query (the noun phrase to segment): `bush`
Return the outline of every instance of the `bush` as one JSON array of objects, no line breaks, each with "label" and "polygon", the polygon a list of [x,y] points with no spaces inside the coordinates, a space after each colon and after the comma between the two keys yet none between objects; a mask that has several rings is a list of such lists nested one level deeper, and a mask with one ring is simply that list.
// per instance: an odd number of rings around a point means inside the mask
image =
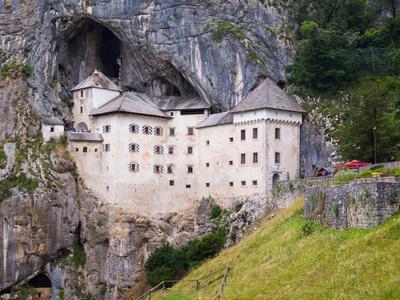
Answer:
[{"label": "bush", "polygon": [[76,268],[83,267],[85,266],[86,262],[86,255],[83,247],[80,243],[76,243],[73,250],[73,256],[71,257],[71,261]]},{"label": "bush", "polygon": [[217,218],[221,215],[222,211],[221,207],[219,205],[215,204],[213,204],[211,208],[210,217],[211,219],[215,219]]},{"label": "bush", "polygon": [[304,236],[307,236],[313,233],[314,231],[314,223],[310,221],[307,221],[302,227],[302,231]]},{"label": "bush", "polygon": [[0,169],[4,169],[6,167],[7,163],[7,156],[4,150],[4,149],[3,145],[0,145]]},{"label": "bush", "polygon": [[353,180],[357,178],[357,174],[352,171],[343,170],[338,172],[337,172],[334,177],[334,182],[337,184],[346,184]]},{"label": "bush", "polygon": [[31,76],[33,71],[33,67],[29,64],[23,64],[21,68],[21,71],[24,77],[26,78]]}]

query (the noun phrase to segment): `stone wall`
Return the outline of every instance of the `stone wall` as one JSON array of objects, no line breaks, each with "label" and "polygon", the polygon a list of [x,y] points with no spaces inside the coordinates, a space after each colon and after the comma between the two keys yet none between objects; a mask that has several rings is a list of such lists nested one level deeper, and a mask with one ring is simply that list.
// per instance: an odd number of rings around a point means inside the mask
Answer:
[{"label": "stone wall", "polygon": [[355,181],[348,184],[337,186],[307,187],[305,192],[304,217],[313,220],[335,229],[358,228],[368,228],[376,226],[382,223],[400,209],[400,183],[396,180],[386,182],[373,180],[363,181]]}]

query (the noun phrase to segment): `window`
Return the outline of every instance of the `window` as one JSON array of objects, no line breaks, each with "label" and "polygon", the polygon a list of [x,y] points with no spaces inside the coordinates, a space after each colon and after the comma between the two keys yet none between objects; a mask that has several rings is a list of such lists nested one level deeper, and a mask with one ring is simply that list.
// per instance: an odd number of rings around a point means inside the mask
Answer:
[{"label": "window", "polygon": [[97,148],[95,148],[94,151],[97,152]]},{"label": "window", "polygon": [[83,147],[83,152],[86,153],[88,152],[88,148],[87,147]]},{"label": "window", "polygon": [[246,181],[241,181],[241,185],[244,186],[246,185]]},{"label": "window", "polygon": [[132,172],[136,173],[139,172],[139,164],[137,163],[130,163],[129,166],[129,171]]},{"label": "window", "polygon": [[154,145],[154,153],[157,154],[163,154],[164,152],[164,148],[165,147],[156,145],[155,147]]},{"label": "window", "polygon": [[174,112],[170,112],[170,116],[174,116]]},{"label": "window", "polygon": [[232,138],[231,136],[229,139],[230,142],[233,142],[234,140],[233,136]]},{"label": "window", "polygon": [[189,154],[193,154],[193,147],[192,146],[188,146],[187,149],[187,153]]},{"label": "window", "polygon": [[210,183],[206,183],[206,187],[210,187]]},{"label": "window", "polygon": [[241,156],[241,164],[245,164],[246,162],[246,157],[245,153],[242,153]]},{"label": "window", "polygon": [[159,174],[163,173],[164,168],[163,167],[162,165],[154,165],[153,168],[153,172],[157,174]]},{"label": "window", "polygon": [[229,165],[233,165],[233,161],[231,159],[229,162]]},{"label": "window", "polygon": [[191,188],[191,185],[186,185],[186,188],[189,189]]},{"label": "window", "polygon": [[176,132],[175,133],[175,128],[169,128],[169,135],[171,136],[175,136]]},{"label": "window", "polygon": [[109,152],[111,149],[111,147],[109,143],[107,144],[103,144],[102,147],[102,152]]},{"label": "window", "polygon": [[246,138],[246,131],[247,130],[243,129],[241,131],[241,140],[245,140]]},{"label": "window", "polygon": [[80,113],[83,114],[83,107],[81,105],[80,109]]},{"label": "window", "polygon": [[187,168],[187,173],[188,173],[192,174],[193,172],[193,166],[192,165],[188,165]]},{"label": "window", "polygon": [[129,143],[128,148],[129,152],[139,152],[140,148],[138,144],[136,143]]},{"label": "window", "polygon": [[55,131],[54,127],[51,127],[50,130],[50,132],[54,132]]},{"label": "window", "polygon": [[142,133],[148,135],[152,134],[152,127],[150,126],[143,126],[142,129]]},{"label": "window", "polygon": [[275,128],[275,139],[280,139],[281,135],[281,131],[280,128]]},{"label": "window", "polygon": [[278,164],[279,164],[281,159],[280,158],[280,153],[279,152],[275,152],[275,163]]},{"label": "window", "polygon": [[169,182],[169,186],[174,186],[174,180],[170,180]]},{"label": "window", "polygon": [[135,124],[130,124],[129,127],[129,132],[137,134],[138,132],[139,134],[139,125]]},{"label": "window", "polygon": [[78,152],[79,150],[79,148],[76,148],[75,151]]},{"label": "window", "polygon": [[169,174],[173,174],[173,165],[168,165],[167,168],[167,173]]},{"label": "window", "polygon": [[188,130],[187,133],[189,135],[194,135],[194,128],[192,127],[188,127],[187,130]]},{"label": "window", "polygon": [[103,133],[110,133],[111,131],[111,125],[103,125],[102,129],[103,131]]},{"label": "window", "polygon": [[191,115],[204,114],[204,109],[189,109],[187,110],[181,111],[180,114],[183,115]]},{"label": "window", "polygon": [[229,182],[229,186],[233,187],[232,186],[235,184],[233,182]]},{"label": "window", "polygon": [[210,167],[210,163],[206,163],[206,167]]},{"label": "window", "polygon": [[258,153],[256,152],[254,153],[253,154],[253,163],[258,163]]},{"label": "window", "polygon": [[107,193],[109,190],[109,186],[106,187]]},{"label": "window", "polygon": [[161,127],[155,127],[154,130],[154,135],[161,136],[163,135],[163,128]]},{"label": "window", "polygon": [[82,89],[80,92],[80,97],[83,98],[84,96],[84,94],[82,93],[84,93]]},{"label": "window", "polygon": [[174,152],[174,147],[172,146],[168,146],[168,154],[173,154]]},{"label": "window", "polygon": [[252,182],[253,186],[257,186],[258,184],[257,180],[253,180]]},{"label": "window", "polygon": [[206,142],[206,145],[210,145],[210,141],[208,139]]},{"label": "window", "polygon": [[253,128],[252,133],[253,131],[253,139],[258,139],[258,128]]}]

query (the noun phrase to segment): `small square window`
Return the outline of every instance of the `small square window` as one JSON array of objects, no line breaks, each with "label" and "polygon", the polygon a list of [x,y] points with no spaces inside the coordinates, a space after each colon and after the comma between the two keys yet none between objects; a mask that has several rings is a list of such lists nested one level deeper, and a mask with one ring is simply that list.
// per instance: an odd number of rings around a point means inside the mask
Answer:
[{"label": "small square window", "polygon": [[253,180],[252,182],[253,186],[257,186],[258,184],[257,180]]},{"label": "small square window", "polygon": [[241,181],[241,185],[244,186],[246,185],[246,181]]},{"label": "small square window", "polygon": [[168,174],[172,174],[173,172],[173,166],[172,165],[168,165],[167,168],[167,172]]},{"label": "small square window", "polygon": [[241,156],[241,164],[245,164],[246,162],[246,157],[245,153],[242,153]]},{"label": "small square window", "polygon": [[246,131],[247,130],[243,129],[241,131],[241,140],[245,140],[246,138]]},{"label": "small square window", "polygon": [[83,112],[83,107],[81,105],[80,110],[81,115]]},{"label": "small square window", "polygon": [[171,136],[175,136],[176,132],[175,134],[175,128],[169,128],[169,135]]},{"label": "small square window", "polygon": [[258,152],[254,152],[256,153],[253,153],[253,163],[256,163],[254,164],[258,163]]},{"label": "small square window", "polygon": [[233,182],[229,182],[229,186],[233,187],[232,186],[235,184]]},{"label": "small square window", "polygon": [[191,188],[191,185],[186,185],[186,188],[189,189]]},{"label": "small square window", "polygon": [[210,183],[206,183],[206,187],[210,187]]},{"label": "small square window", "polygon": [[50,132],[54,132],[55,131],[54,127],[51,127],[50,130]]},{"label": "small square window", "polygon": [[193,127],[189,127],[187,128],[188,132],[188,135],[194,135],[194,128]]},{"label": "small square window", "polygon": [[173,146],[169,146],[168,149],[168,154],[173,154],[174,152],[174,147]]},{"label": "small square window", "polygon": [[231,159],[229,162],[229,165],[233,165],[233,161]]},{"label": "small square window", "polygon": [[190,145],[187,149],[187,153],[189,154],[193,154],[193,147],[191,146]]},{"label": "small square window", "polygon": [[76,148],[75,151],[78,152],[79,150],[79,148]]},{"label": "small square window", "polygon": [[170,112],[170,116],[174,116],[174,112]]},{"label": "small square window", "polygon": [[275,139],[280,139],[281,135],[281,131],[280,128],[275,128]]},{"label": "small square window", "polygon": [[80,92],[80,97],[83,98],[84,94],[82,93],[84,93],[82,89]]},{"label": "small square window", "polygon": [[190,165],[188,166],[187,167],[187,172],[191,174],[193,173],[193,167],[194,166]]},{"label": "small square window", "polygon": [[208,139],[206,142],[206,145],[210,145],[210,141]]},{"label": "small square window", "polygon": [[280,164],[281,159],[280,154],[279,152],[275,152],[275,162],[276,164]]},{"label": "small square window", "polygon": [[206,167],[210,167],[210,163],[206,163]]},{"label": "small square window", "polygon": [[83,152],[87,153],[88,152],[88,148],[87,147],[83,147]]},{"label": "small square window", "polygon": [[229,139],[230,142],[233,142],[234,140],[233,136],[232,138],[231,136]]},{"label": "small square window", "polygon": [[96,147],[94,150],[96,153],[98,151]]},{"label": "small square window", "polygon": [[170,180],[169,182],[169,186],[174,186],[174,180]]},{"label": "small square window", "polygon": [[258,128],[253,128],[253,139],[258,139]]}]

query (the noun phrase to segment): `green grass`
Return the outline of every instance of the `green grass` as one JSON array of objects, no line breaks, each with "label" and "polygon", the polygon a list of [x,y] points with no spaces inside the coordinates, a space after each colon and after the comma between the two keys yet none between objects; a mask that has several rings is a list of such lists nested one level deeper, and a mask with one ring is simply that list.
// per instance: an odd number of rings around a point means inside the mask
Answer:
[{"label": "green grass", "polygon": [[204,288],[196,293],[193,288],[193,283],[185,280],[199,278],[227,264],[232,267],[222,299],[400,299],[400,261],[399,257],[400,241],[400,215],[395,216],[374,229],[337,231],[313,224],[312,229],[305,234],[304,229],[309,222],[304,219],[302,208],[304,199],[299,199],[289,208],[281,212],[273,219],[265,222],[251,235],[235,246],[223,251],[216,257],[209,260],[193,271],[184,279],[172,288],[170,295],[163,299],[211,299],[210,295],[215,295],[218,285],[214,284]]}]

